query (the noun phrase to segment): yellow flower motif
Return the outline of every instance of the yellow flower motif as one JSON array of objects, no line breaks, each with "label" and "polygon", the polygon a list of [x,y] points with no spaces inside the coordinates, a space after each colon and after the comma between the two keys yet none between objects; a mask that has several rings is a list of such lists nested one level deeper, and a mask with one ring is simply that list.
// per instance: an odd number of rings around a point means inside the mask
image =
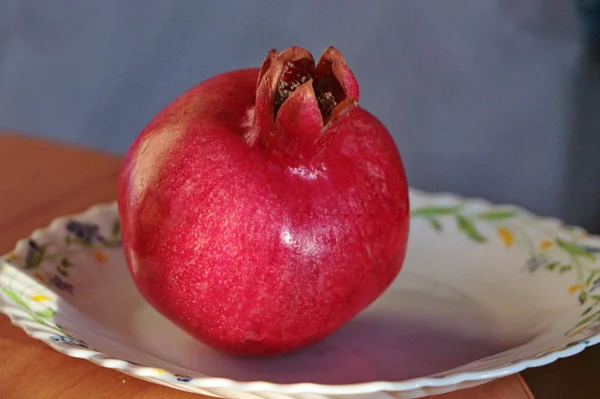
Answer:
[{"label": "yellow flower motif", "polygon": [[549,240],[545,240],[540,244],[540,248],[544,250],[551,248],[553,245],[553,243]]},{"label": "yellow flower motif", "polygon": [[496,230],[500,238],[504,243],[506,247],[510,247],[513,245],[514,237],[510,230],[504,227],[500,227]]},{"label": "yellow flower motif", "polygon": [[577,291],[581,289],[582,287],[582,285],[580,284],[573,284],[575,285],[571,285],[568,289],[568,291],[571,295],[572,294]]},{"label": "yellow flower motif", "polygon": [[95,251],[97,252],[94,252],[94,258],[100,263],[104,263],[106,260],[106,256],[103,252],[99,251]]},{"label": "yellow flower motif", "polygon": [[166,371],[162,369],[155,368],[153,369],[156,373],[161,374],[165,374],[166,372]]},{"label": "yellow flower motif", "polygon": [[31,298],[32,299],[37,302],[41,302],[51,300],[48,297],[40,294],[36,294],[38,295],[32,295]]}]

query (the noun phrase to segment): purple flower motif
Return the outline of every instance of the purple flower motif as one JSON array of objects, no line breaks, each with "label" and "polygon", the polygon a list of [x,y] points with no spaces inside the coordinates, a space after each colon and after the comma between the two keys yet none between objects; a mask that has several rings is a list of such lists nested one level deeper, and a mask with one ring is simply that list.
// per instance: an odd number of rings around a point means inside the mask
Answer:
[{"label": "purple flower motif", "polygon": [[191,381],[192,379],[192,378],[188,376],[178,375],[176,374],[177,381],[181,382],[185,382],[186,383]]},{"label": "purple flower motif", "polygon": [[593,291],[599,287],[600,287],[600,277],[598,277],[592,282],[591,287],[589,290],[590,292]]},{"label": "purple flower motif", "polygon": [[128,363],[130,363],[130,364],[142,367],[147,367],[139,363],[129,360],[128,359]]},{"label": "purple flower motif", "polygon": [[51,341],[59,343],[63,343],[76,346],[83,348],[89,348],[88,344],[80,340],[75,339],[71,337],[65,336],[54,335],[50,337]]},{"label": "purple flower motif", "polygon": [[59,276],[58,275],[54,275],[50,280],[51,283],[55,285],[58,289],[65,291],[66,291],[70,294],[73,295],[74,286],[72,284],[65,281]]},{"label": "purple flower motif", "polygon": [[585,245],[580,245],[580,248],[588,252],[589,253],[600,253],[600,248],[596,247],[593,247]]},{"label": "purple flower motif", "polygon": [[42,250],[42,249],[36,241],[32,239],[29,239],[28,242],[28,253],[32,251],[37,251],[41,252]]},{"label": "purple flower motif", "polygon": [[84,243],[90,245],[95,239],[100,241],[102,240],[106,241],[99,233],[99,229],[98,225],[79,222],[77,221],[69,221],[66,226],[66,230],[72,234]]}]

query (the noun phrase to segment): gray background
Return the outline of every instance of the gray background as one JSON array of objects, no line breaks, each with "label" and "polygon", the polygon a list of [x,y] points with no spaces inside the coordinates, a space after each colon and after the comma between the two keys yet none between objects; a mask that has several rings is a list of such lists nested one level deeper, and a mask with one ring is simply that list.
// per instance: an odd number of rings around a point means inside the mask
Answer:
[{"label": "gray background", "polygon": [[156,112],[187,88],[216,73],[235,68],[259,65],[267,50],[300,44],[317,56],[328,44],[340,48],[361,84],[361,104],[388,125],[402,153],[411,186],[432,191],[448,191],[522,205],[544,215],[557,216],[595,230],[600,191],[600,114],[600,68],[588,62],[575,1],[557,0],[302,1],[64,0],[0,0],[0,126],[122,154],[136,135]]}]

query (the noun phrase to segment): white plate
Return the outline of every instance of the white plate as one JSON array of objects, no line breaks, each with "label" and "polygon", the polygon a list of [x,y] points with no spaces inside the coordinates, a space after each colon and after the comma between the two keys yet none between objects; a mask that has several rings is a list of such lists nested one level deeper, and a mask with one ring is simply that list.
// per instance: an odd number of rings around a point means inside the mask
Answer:
[{"label": "white plate", "polygon": [[381,298],[332,337],[308,349],[285,356],[265,359],[241,358],[220,354],[198,343],[150,308],[134,287],[122,256],[115,203],[97,206],[80,215],[61,218],[18,243],[0,271],[0,309],[31,336],[70,356],[85,358],[97,364],[157,383],[188,391],[234,398],[313,398],[346,395],[373,396],[383,391],[398,398],[415,398],[471,386],[572,355],[600,341],[600,262],[595,259],[600,250],[600,239],[551,219],[541,219],[517,207],[492,205],[482,200],[468,200],[447,194],[427,194],[411,190],[412,223],[407,260],[397,280]]}]

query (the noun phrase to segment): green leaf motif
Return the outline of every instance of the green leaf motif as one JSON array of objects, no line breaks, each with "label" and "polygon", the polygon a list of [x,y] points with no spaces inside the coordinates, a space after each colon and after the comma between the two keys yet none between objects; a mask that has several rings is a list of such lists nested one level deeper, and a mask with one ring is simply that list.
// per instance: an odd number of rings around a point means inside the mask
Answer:
[{"label": "green leaf motif", "polygon": [[60,262],[60,266],[66,268],[71,267],[72,265],[72,264],[68,258],[62,258]]},{"label": "green leaf motif", "polygon": [[114,236],[118,236],[120,233],[120,220],[118,219],[116,219],[113,224],[112,229],[112,235]]},{"label": "green leaf motif", "polygon": [[587,301],[588,297],[588,293],[584,290],[583,289],[580,293],[578,298],[580,303],[583,304]]},{"label": "green leaf motif", "polygon": [[429,222],[433,229],[439,232],[442,231],[442,226],[438,220],[434,219],[430,219],[430,221]]},{"label": "green leaf motif", "polygon": [[594,318],[600,314],[600,311],[597,311],[592,314],[584,318],[577,323],[570,331],[571,331],[577,328],[586,324],[592,320]]},{"label": "green leaf motif", "polygon": [[56,329],[56,327],[52,325],[45,319],[41,317],[35,313],[31,312],[29,312],[30,316],[37,322],[42,325],[52,328]]},{"label": "green leaf motif", "polygon": [[559,247],[571,255],[575,257],[583,257],[587,258],[591,260],[595,260],[596,258],[594,254],[583,248],[574,243],[565,241],[557,237],[556,242]]},{"label": "green leaf motif", "polygon": [[559,274],[561,274],[561,275],[568,272],[572,270],[572,266],[570,265],[562,265],[559,269]]},{"label": "green leaf motif", "polygon": [[582,312],[581,316],[585,316],[586,315],[593,309],[593,305],[589,307]]},{"label": "green leaf motif", "polygon": [[516,211],[512,210],[491,210],[493,211],[488,211],[477,214],[476,217],[479,219],[487,221],[500,221],[516,217],[518,215]]},{"label": "green leaf motif", "polygon": [[424,217],[430,217],[448,215],[455,214],[459,210],[459,206],[426,206],[418,208],[411,211],[411,216]]},{"label": "green leaf motif", "polygon": [[558,262],[554,261],[544,266],[545,269],[552,272],[553,271],[559,266],[560,266],[560,262]]},{"label": "green leaf motif", "polygon": [[25,269],[29,269],[37,267],[41,264],[44,259],[45,252],[45,248],[41,247],[39,251],[32,251],[30,256],[28,256],[26,262],[24,266]]},{"label": "green leaf motif", "polygon": [[487,241],[485,237],[479,232],[475,224],[470,220],[462,215],[456,215],[456,220],[459,230],[466,234],[470,239],[476,242],[481,243]]},{"label": "green leaf motif", "polygon": [[8,298],[9,298],[14,302],[20,306],[27,310],[29,310],[29,306],[21,297],[21,296],[13,291],[6,288],[3,288],[2,290]]},{"label": "green leaf motif", "polygon": [[26,302],[21,298],[21,296],[13,291],[3,287],[2,291],[13,301],[20,306],[37,322],[42,325],[49,327],[58,331],[60,331],[60,329],[51,323],[49,323],[46,319],[54,317],[55,311],[51,309],[47,309],[43,311],[37,312],[33,312]]},{"label": "green leaf motif", "polygon": [[54,318],[55,314],[55,310],[49,308],[44,310],[36,312],[37,315],[43,318]]}]

